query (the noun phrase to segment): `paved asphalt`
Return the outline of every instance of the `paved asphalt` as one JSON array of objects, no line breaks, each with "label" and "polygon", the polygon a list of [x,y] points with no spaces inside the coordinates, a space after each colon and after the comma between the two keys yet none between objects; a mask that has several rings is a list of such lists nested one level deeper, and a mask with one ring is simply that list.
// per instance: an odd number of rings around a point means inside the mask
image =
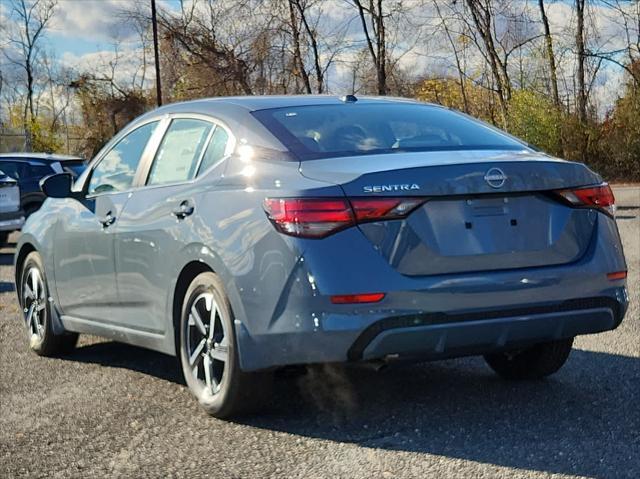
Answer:
[{"label": "paved asphalt", "polygon": [[541,477],[640,477],[640,190],[627,188],[616,192],[626,207],[619,209],[618,219],[629,265],[629,282],[632,304],[626,319],[616,331],[579,338],[565,368],[548,380],[514,384],[497,379],[479,357],[392,368],[379,372],[368,369],[314,368],[304,374],[278,378],[275,401],[263,416],[229,422],[213,419],[201,412],[178,377],[174,358],[145,350],[84,336],[76,353],[60,359],[42,359],[29,352],[14,293],[11,247],[0,251],[0,477],[210,477],[225,478],[282,477],[308,478]]}]

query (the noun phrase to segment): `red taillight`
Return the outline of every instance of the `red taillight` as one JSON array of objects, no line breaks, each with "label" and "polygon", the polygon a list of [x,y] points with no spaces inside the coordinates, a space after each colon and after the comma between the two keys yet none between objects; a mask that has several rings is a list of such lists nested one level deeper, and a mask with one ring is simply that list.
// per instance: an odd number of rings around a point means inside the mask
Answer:
[{"label": "red taillight", "polygon": [[425,199],[411,198],[351,198],[350,201],[357,220],[359,222],[388,219],[394,219],[404,217],[419,205],[423,203]]},{"label": "red taillight", "polygon": [[563,198],[574,206],[583,207],[588,207],[600,209],[612,215],[615,213],[615,199],[612,191],[610,187],[606,182],[598,186],[567,190],[563,190],[556,192]]},{"label": "red taillight", "polygon": [[345,199],[329,199],[285,198],[277,199],[269,198],[264,200],[264,208],[269,218],[280,232],[294,236],[317,238],[325,236],[330,233],[354,224],[355,220],[349,204]]},{"label": "red taillight", "polygon": [[270,220],[280,232],[293,236],[311,238],[320,238],[355,224],[371,221],[403,218],[423,202],[423,199],[407,198],[269,198],[264,200],[264,208]]},{"label": "red taillight", "polygon": [[366,293],[364,294],[335,295],[331,296],[331,302],[335,304],[343,304],[366,303],[379,302],[384,298],[385,294],[383,293]]},{"label": "red taillight", "polygon": [[608,279],[613,281],[616,280],[621,280],[626,279],[627,275],[627,271],[620,271],[616,272],[608,273],[607,276]]}]

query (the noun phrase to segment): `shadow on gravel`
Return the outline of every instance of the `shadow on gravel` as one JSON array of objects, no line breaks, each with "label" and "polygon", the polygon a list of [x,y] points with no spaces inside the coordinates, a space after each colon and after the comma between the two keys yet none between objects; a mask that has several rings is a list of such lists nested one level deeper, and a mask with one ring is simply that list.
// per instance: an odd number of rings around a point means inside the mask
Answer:
[{"label": "shadow on gravel", "polygon": [[637,408],[637,395],[640,382],[640,359],[602,353],[574,350],[565,368],[552,377],[542,381],[510,382],[501,380],[488,369],[480,358],[473,358],[390,368],[377,373],[371,369],[326,367],[310,368],[305,376],[277,380],[274,406],[264,415],[239,421],[250,426],[339,442],[354,443],[365,447],[433,454],[516,468],[597,477],[638,477],[639,464],[636,454],[640,445],[640,415]]},{"label": "shadow on gravel", "polygon": [[101,342],[77,347],[72,354],[64,356],[64,360],[96,364],[116,368],[122,368],[136,371],[168,381],[184,385],[183,379],[179,373],[175,357],[170,356],[149,350],[115,342]]},{"label": "shadow on gravel", "polygon": [[[637,407],[637,395],[640,382],[640,359],[574,349],[568,363],[558,374],[542,381],[508,382],[496,377],[478,357],[413,365],[395,366],[378,372],[366,367],[315,366],[301,369],[299,373],[276,375],[273,404],[259,415],[238,419],[237,423],[311,438],[350,443],[372,448],[433,454],[522,469],[597,477],[637,477],[638,459],[632,451],[640,446],[640,418]],[[82,346],[65,359],[133,370],[165,380],[184,384],[178,372],[175,358],[136,347],[110,342]]]},{"label": "shadow on gravel", "polygon": [[11,292],[15,291],[15,286],[13,282],[10,282],[0,281],[0,293],[4,293]]}]

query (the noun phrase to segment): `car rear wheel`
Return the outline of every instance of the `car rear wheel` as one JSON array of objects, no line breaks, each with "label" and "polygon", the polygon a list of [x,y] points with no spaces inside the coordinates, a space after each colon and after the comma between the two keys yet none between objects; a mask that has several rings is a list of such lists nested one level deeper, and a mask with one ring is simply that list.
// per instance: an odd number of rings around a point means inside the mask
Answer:
[{"label": "car rear wheel", "polygon": [[43,356],[53,356],[71,352],[75,347],[78,337],[77,333],[54,334],[51,316],[51,305],[49,299],[48,289],[41,256],[35,251],[29,254],[24,261],[20,277],[20,299],[29,340],[30,348],[37,354]]},{"label": "car rear wheel", "polygon": [[573,344],[573,338],[542,343],[519,351],[505,352],[485,355],[485,359],[488,364],[497,374],[506,379],[516,380],[531,379],[539,379],[550,375],[558,371],[564,364],[568,358]]},{"label": "car rear wheel", "polygon": [[240,368],[233,316],[230,305],[219,277],[213,273],[207,272],[199,275],[193,280],[185,295],[180,322],[179,356],[183,374],[188,387],[208,414],[220,418],[225,418],[256,409],[265,398],[265,389],[269,389],[271,378],[270,373],[244,373]]}]

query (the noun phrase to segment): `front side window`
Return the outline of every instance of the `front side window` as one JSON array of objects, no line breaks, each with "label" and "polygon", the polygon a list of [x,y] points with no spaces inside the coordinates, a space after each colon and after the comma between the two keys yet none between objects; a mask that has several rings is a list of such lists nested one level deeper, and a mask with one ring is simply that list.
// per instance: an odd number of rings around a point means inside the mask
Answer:
[{"label": "front side window", "polygon": [[208,137],[213,125],[207,121],[192,119],[174,119],[171,123],[158,150],[150,171],[147,184],[152,185],[171,183],[190,180],[195,176],[197,166]]},{"label": "front side window", "polygon": [[290,150],[302,160],[332,157],[351,156],[418,151],[446,151],[483,149],[508,150],[520,150],[528,148],[522,143],[495,129],[461,114],[439,107],[410,103],[358,103],[346,104],[302,106],[253,111],[253,115],[264,125]]},{"label": "front side window", "polygon": [[145,124],[130,133],[123,138],[107,153],[93,170],[88,189],[88,194],[96,194],[110,192],[124,191],[132,186],[137,168],[145,148],[159,122],[155,121]]}]

